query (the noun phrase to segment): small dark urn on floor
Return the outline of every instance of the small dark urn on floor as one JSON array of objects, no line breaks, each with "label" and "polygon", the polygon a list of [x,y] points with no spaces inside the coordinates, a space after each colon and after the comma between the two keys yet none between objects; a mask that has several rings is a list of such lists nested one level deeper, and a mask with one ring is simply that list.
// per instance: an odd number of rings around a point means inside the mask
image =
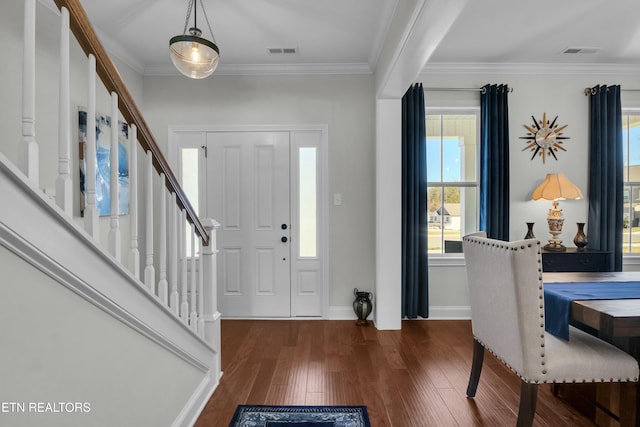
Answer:
[{"label": "small dark urn on floor", "polygon": [[575,236],[573,241],[576,246],[578,250],[582,250],[586,247],[588,243],[587,238],[584,232],[584,227],[585,223],[583,222],[578,222],[577,224],[576,222],[578,229],[577,233]]},{"label": "small dark urn on floor", "polygon": [[358,319],[356,322],[356,325],[361,326],[368,326],[369,324],[367,318],[371,312],[373,307],[371,299],[373,295],[369,292],[363,291],[359,291],[356,287],[354,290],[355,299],[353,303],[354,311]]}]

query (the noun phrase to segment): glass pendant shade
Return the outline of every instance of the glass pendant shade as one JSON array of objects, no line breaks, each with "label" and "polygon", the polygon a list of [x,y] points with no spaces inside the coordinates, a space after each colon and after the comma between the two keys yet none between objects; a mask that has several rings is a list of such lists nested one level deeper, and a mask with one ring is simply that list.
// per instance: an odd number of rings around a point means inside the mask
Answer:
[{"label": "glass pendant shade", "polygon": [[196,79],[202,79],[211,75],[217,67],[219,59],[219,49],[215,44],[194,34],[193,28],[190,35],[181,35],[175,36],[170,39],[170,57],[175,67],[185,76]]},{"label": "glass pendant shade", "polygon": [[[170,57],[174,65],[181,74],[190,78],[197,79],[202,79],[208,77],[216,70],[219,60],[219,49],[215,42],[215,38],[203,4],[203,0],[199,0],[211,37],[211,41],[201,37],[202,33],[197,24],[197,0],[189,0],[183,34],[172,37],[169,42],[170,48]],[[192,9],[194,14],[193,26],[187,32],[187,28]]]}]

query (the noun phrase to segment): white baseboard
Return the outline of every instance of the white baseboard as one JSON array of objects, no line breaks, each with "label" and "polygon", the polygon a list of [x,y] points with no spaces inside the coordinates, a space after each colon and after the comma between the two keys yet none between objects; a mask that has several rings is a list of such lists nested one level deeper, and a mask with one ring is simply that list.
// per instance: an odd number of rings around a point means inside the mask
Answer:
[{"label": "white baseboard", "polygon": [[196,389],[186,404],[172,424],[172,427],[190,427],[195,424],[201,413],[219,384],[222,373],[220,371],[219,377],[214,371],[210,371],[207,375]]},{"label": "white baseboard", "polygon": [[[471,312],[469,306],[429,306],[429,319],[434,320],[467,320],[471,319]],[[351,306],[330,306],[328,313],[328,320],[355,320],[357,318]],[[369,318],[370,321],[375,316],[371,315]]]},{"label": "white baseboard", "polygon": [[469,306],[430,306],[429,309],[429,319],[434,320],[467,320],[471,319],[471,312]]},{"label": "white baseboard", "polygon": [[[330,306],[328,312],[328,320],[356,320],[357,318],[354,311],[353,307],[349,306]],[[370,320],[373,316],[372,315],[368,317]]]}]

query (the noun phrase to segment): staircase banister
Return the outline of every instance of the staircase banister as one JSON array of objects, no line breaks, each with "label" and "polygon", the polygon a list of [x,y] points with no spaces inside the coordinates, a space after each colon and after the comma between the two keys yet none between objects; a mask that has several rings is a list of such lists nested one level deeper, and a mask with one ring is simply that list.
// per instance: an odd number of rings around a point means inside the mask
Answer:
[{"label": "staircase banister", "polygon": [[205,245],[209,245],[209,236],[202,224],[159,147],[143,117],[115,66],[99,40],[79,0],[53,0],[58,8],[66,7],[69,12],[71,29],[81,47],[86,55],[93,54],[96,59],[96,67],[97,73],[108,92],[114,92],[118,94],[118,107],[124,119],[129,123],[135,124],[138,129],[138,140],[143,149],[152,153],[154,167],[159,174],[164,173],[166,180],[166,185],[169,191],[176,193],[176,200],[181,209],[185,210],[187,214],[187,220],[194,225],[196,234],[202,239]]}]

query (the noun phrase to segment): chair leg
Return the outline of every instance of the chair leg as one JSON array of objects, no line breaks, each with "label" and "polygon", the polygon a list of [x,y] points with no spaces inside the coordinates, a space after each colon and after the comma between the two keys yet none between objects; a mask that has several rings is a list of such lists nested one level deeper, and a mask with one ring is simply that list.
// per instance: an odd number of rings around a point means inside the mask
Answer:
[{"label": "chair leg", "polygon": [[537,384],[533,383],[527,383],[523,381],[522,382],[518,417],[516,427],[530,427],[532,426],[536,408],[537,398]]},{"label": "chair leg", "polygon": [[474,339],[473,358],[471,371],[467,391],[466,393],[468,397],[475,397],[476,392],[482,370],[484,354],[484,346]]}]

